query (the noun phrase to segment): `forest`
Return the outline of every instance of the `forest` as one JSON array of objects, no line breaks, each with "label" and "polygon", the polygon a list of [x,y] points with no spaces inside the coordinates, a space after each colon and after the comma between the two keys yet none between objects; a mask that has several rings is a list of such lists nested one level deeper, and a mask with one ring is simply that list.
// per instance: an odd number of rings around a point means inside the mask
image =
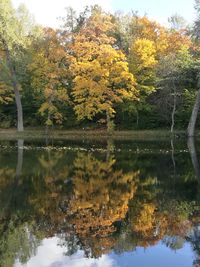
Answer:
[{"label": "forest", "polygon": [[188,135],[193,135],[196,121],[200,125],[197,115],[200,103],[200,0],[193,2],[196,13],[193,25],[188,25],[182,16],[175,14],[168,19],[170,26],[164,26],[152,20],[146,15],[140,16],[138,12],[131,11],[126,14],[122,12],[108,13],[98,6],[87,7],[79,14],[70,7],[66,8],[65,16],[60,19],[60,29],[44,28],[37,24],[32,16],[24,5],[20,5],[18,9],[14,8],[10,0],[0,0],[0,128],[17,128],[20,132],[26,127],[41,127],[63,129],[106,129],[110,131],[114,130],[159,129],[168,129],[172,132],[176,129],[188,130]]}]

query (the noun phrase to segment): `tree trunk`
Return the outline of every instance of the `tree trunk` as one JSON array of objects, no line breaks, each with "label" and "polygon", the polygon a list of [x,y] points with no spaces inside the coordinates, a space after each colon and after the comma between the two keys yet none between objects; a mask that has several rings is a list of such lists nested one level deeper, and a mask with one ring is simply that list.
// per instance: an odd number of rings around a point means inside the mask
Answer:
[{"label": "tree trunk", "polygon": [[5,43],[6,42],[3,42],[6,54],[6,59],[9,69],[11,77],[12,85],[14,90],[16,106],[17,108],[17,129],[20,133],[21,132],[24,130],[23,121],[23,113],[21,99],[19,89],[19,84],[17,80],[16,73],[11,61],[11,58],[9,50]]},{"label": "tree trunk", "polygon": [[51,116],[49,110],[48,111],[47,121],[48,123],[46,124],[45,131],[45,132],[48,137],[49,133],[49,125],[48,125],[49,121],[51,118]]},{"label": "tree trunk", "polygon": [[23,154],[24,144],[24,140],[20,139],[18,141],[18,157],[16,171],[16,176],[17,180],[18,180],[20,176],[22,171],[23,161]]},{"label": "tree trunk", "polygon": [[109,161],[110,160],[112,156],[112,152],[114,151],[114,147],[113,140],[112,138],[108,138],[107,141],[107,145],[106,156],[106,160]]},{"label": "tree trunk", "polygon": [[195,141],[193,137],[189,137],[188,140],[187,145],[188,143],[188,147],[192,162],[196,177],[197,177],[199,184],[200,182],[200,167],[199,162],[197,156],[196,148],[195,145]]},{"label": "tree trunk", "polygon": [[19,132],[23,132],[24,131],[23,120],[23,112],[22,108],[21,99],[17,83],[14,80],[13,82],[13,86],[15,95],[15,99],[17,108],[17,129]]},{"label": "tree trunk", "polygon": [[198,113],[200,106],[200,88],[197,93],[197,98],[196,96],[195,104],[194,104],[191,116],[187,130],[187,133],[188,137],[193,137],[194,135],[196,122]]},{"label": "tree trunk", "polygon": [[172,134],[174,130],[175,120],[176,106],[176,88],[174,80],[173,81],[173,88],[174,92],[173,103],[173,108],[171,116],[171,132]]},{"label": "tree trunk", "polygon": [[174,148],[174,141],[175,140],[171,139],[171,156],[173,165],[174,173],[174,178],[176,175],[175,176],[176,173],[176,165],[174,153],[175,149]]},{"label": "tree trunk", "polygon": [[171,157],[173,165],[173,191],[174,195],[176,194],[175,191],[176,193],[175,187],[176,173],[176,166],[175,155],[174,140],[175,139],[171,139]]},{"label": "tree trunk", "polygon": [[139,126],[139,113],[137,109],[136,111],[136,121],[137,129]]},{"label": "tree trunk", "polygon": [[111,121],[109,111],[106,111],[106,115],[107,125],[107,131],[109,134],[112,130],[111,127]]}]

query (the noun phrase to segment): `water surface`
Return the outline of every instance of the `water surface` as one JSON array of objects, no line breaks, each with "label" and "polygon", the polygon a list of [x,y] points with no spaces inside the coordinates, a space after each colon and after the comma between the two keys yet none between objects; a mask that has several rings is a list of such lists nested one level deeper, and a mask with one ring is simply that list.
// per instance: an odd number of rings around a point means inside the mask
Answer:
[{"label": "water surface", "polygon": [[191,139],[188,145],[186,140],[144,142],[138,141],[82,141],[27,141],[20,140],[16,141],[0,141],[0,266],[7,267],[130,267],[183,267],[200,266],[200,173],[198,158],[199,144]]}]

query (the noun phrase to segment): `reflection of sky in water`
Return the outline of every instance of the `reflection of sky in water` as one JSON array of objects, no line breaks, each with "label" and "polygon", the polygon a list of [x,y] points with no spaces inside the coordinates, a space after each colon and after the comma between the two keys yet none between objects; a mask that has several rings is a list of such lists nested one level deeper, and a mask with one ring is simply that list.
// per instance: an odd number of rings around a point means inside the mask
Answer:
[{"label": "reflection of sky in water", "polygon": [[59,239],[54,237],[55,238],[44,239],[42,245],[38,247],[37,254],[28,261],[28,263],[23,265],[18,262],[15,263],[15,267],[191,267],[192,265],[194,255],[189,245],[187,243],[181,250],[174,251],[161,244],[155,246],[147,249],[140,248],[133,252],[125,253],[121,255],[117,255],[113,253],[109,255],[105,255],[98,259],[88,259],[84,257],[84,253],[80,251],[75,254],[71,256],[65,256],[64,254],[66,251],[66,247],[62,247],[57,245],[59,243]]},{"label": "reflection of sky in water", "polygon": [[159,244],[157,245],[149,248],[145,250],[144,248],[139,248],[135,251],[133,252],[125,253],[122,255],[118,255],[112,254],[111,257],[113,259],[117,262],[117,266],[122,267],[192,267],[193,257],[194,259],[194,254],[191,249],[190,245],[186,244],[182,249],[176,251],[172,251],[171,249],[166,247],[165,245]]},{"label": "reflection of sky in water", "polygon": [[18,262],[15,263],[15,267],[113,267],[117,266],[114,262],[114,260],[108,256],[106,255],[105,255],[98,259],[88,259],[84,257],[84,252],[80,251],[75,254],[71,256],[65,256],[64,254],[66,251],[66,247],[62,247],[57,245],[59,243],[59,239],[54,237],[55,238],[44,239],[42,245],[38,247],[36,256],[32,257],[28,262],[28,263],[23,265]]}]

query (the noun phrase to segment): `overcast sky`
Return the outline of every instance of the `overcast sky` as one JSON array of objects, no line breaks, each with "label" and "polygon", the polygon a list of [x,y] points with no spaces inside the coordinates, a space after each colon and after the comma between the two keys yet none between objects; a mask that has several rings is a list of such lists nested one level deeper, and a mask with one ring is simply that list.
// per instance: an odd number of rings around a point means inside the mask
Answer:
[{"label": "overcast sky", "polygon": [[65,14],[64,9],[65,7],[70,6],[79,11],[85,6],[88,5],[99,4],[105,9],[113,12],[118,10],[129,11],[133,10],[138,11],[140,15],[147,13],[149,17],[157,20],[161,23],[167,23],[167,18],[173,14],[177,13],[183,16],[187,21],[191,23],[195,17],[194,4],[194,0],[130,0],[11,0],[16,8],[20,3],[24,3],[35,17],[37,22],[45,26],[55,27],[59,26],[59,22],[57,18]]}]

